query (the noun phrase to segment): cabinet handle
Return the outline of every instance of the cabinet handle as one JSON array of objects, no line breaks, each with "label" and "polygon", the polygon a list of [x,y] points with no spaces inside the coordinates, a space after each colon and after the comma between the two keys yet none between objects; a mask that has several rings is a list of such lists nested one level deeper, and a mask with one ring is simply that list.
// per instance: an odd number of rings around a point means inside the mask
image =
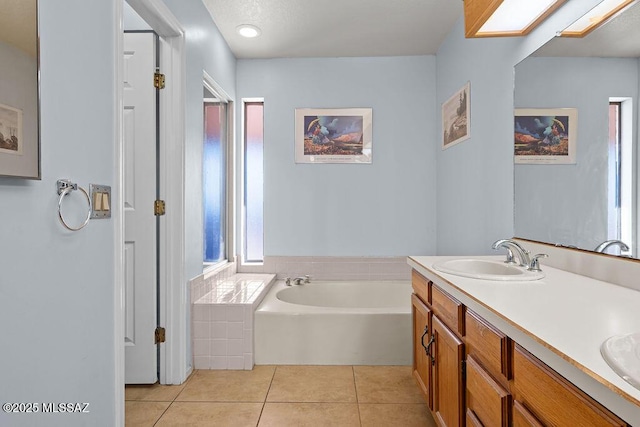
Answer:
[{"label": "cabinet handle", "polygon": [[435,359],[430,350],[432,344],[434,343],[435,339],[435,334],[433,334],[430,339],[427,345],[427,354],[430,358],[431,360],[432,366],[435,365]]},{"label": "cabinet handle", "polygon": [[431,337],[429,341],[425,347],[424,340],[424,336],[428,333],[428,329],[426,325],[424,331],[424,332],[421,337],[421,343],[423,347],[425,350],[425,354],[430,357],[432,365],[435,365],[435,361],[434,357],[430,354],[430,348],[433,343],[435,339],[435,335],[431,335]]},{"label": "cabinet handle", "polygon": [[[421,337],[421,344],[422,346],[425,350],[426,355],[429,355],[429,349],[426,345],[425,347],[424,339],[425,335],[427,335],[428,331],[428,327],[426,325],[423,333]],[[431,343],[431,341],[430,341],[428,345],[432,344]]]}]

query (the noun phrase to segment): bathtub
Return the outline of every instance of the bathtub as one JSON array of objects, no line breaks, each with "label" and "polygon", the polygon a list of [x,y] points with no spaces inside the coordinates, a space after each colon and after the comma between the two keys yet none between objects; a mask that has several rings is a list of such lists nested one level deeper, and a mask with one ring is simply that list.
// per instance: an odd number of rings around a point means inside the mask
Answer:
[{"label": "bathtub", "polygon": [[318,365],[410,365],[412,361],[411,283],[407,281],[368,281],[364,282],[322,281],[299,285],[286,286],[284,281],[277,281],[256,310],[254,320],[255,363],[261,365],[267,364]]}]

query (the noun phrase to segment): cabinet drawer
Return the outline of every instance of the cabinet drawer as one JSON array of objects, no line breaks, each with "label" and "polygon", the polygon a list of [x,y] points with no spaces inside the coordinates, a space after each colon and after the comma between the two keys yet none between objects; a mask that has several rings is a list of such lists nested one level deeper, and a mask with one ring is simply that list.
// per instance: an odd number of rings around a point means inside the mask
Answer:
[{"label": "cabinet drawer", "polygon": [[435,285],[432,285],[431,290],[432,307],[433,311],[449,328],[462,336],[465,332],[464,327],[464,307],[461,302],[458,301]]},{"label": "cabinet drawer", "polygon": [[431,303],[430,292],[431,282],[415,270],[412,270],[412,285],[414,293],[420,297],[422,301],[429,304]]},{"label": "cabinet drawer", "polygon": [[507,427],[509,424],[511,395],[484,370],[472,356],[468,356],[466,363],[466,391],[467,413],[471,412],[480,421],[482,425],[489,426],[500,426]]},{"label": "cabinet drawer", "polygon": [[495,378],[499,380],[505,385],[511,377],[510,366],[510,339],[504,334],[496,329],[475,313],[467,309],[465,315],[465,340],[467,354],[472,356],[481,363],[486,370]]},{"label": "cabinet drawer", "polygon": [[466,426],[469,427],[484,427],[483,425],[480,421],[471,410],[467,409],[466,414]]},{"label": "cabinet drawer", "polygon": [[519,402],[514,400],[513,405],[513,427],[545,427]]},{"label": "cabinet drawer", "polygon": [[627,426],[624,422],[554,371],[549,368],[520,346],[515,344],[513,359],[513,372],[514,398],[521,402],[535,418],[545,425],[604,426]]}]

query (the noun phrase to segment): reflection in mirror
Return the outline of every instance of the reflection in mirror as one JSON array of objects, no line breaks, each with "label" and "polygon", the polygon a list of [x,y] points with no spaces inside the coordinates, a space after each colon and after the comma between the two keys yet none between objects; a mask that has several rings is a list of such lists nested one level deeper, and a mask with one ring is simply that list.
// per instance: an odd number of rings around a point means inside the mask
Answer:
[{"label": "reflection in mirror", "polygon": [[0,16],[0,175],[40,179],[40,163],[38,105],[38,74],[37,9],[36,0],[3,0]]},{"label": "reflection in mirror", "polygon": [[[638,99],[640,82],[640,3],[636,3],[584,38],[555,38],[516,66],[514,108],[577,108],[576,164],[515,164],[515,235],[533,240],[614,254],[638,257],[637,164],[638,160],[637,129],[639,116]],[[624,245],[614,243],[606,245],[601,243],[618,240],[627,244],[630,250],[624,250]],[[542,136],[546,130],[529,129],[529,134]]]}]

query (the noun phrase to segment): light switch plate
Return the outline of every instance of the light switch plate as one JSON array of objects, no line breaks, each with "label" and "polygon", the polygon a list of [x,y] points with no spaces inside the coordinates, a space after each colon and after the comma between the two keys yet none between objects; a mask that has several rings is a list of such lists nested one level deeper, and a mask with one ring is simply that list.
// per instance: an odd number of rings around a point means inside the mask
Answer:
[{"label": "light switch plate", "polygon": [[[92,209],[90,217],[92,219],[106,219],[111,217],[111,187],[103,185],[90,184],[90,198],[92,202]],[[100,200],[99,206],[94,206],[94,200]],[[104,202],[105,194],[107,203]]]}]

